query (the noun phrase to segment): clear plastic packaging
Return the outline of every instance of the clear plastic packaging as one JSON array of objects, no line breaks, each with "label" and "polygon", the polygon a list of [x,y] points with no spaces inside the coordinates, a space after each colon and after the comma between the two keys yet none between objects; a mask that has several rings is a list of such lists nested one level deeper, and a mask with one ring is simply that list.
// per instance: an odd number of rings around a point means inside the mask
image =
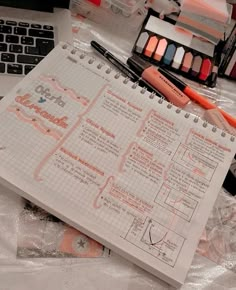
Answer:
[{"label": "clear plastic packaging", "polygon": [[110,251],[100,244],[77,230],[67,225],[58,219],[26,200],[23,209],[19,216],[19,223],[17,245],[17,258],[63,258],[68,257],[72,258],[74,257],[85,258],[100,258],[109,256]]},{"label": "clear plastic packaging", "polygon": [[125,17],[129,17],[133,14],[139,12],[140,12],[144,5],[145,0],[73,0],[72,3],[71,8],[74,9],[78,9],[78,13],[79,12],[85,15],[83,16],[88,16],[95,11],[100,8],[109,10],[113,13],[116,14],[120,14],[124,16]]}]

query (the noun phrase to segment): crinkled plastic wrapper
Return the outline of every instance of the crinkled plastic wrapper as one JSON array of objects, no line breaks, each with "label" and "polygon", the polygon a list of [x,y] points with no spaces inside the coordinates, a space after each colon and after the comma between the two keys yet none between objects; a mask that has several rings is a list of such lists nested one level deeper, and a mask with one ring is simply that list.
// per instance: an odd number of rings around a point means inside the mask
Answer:
[{"label": "crinkled plastic wrapper", "polygon": [[91,239],[79,231],[72,228],[48,213],[26,200],[23,209],[19,216],[19,223],[17,239],[17,257],[20,258],[63,258],[67,257],[74,258],[72,257],[85,258],[99,258],[109,256],[109,250],[102,245]]}]

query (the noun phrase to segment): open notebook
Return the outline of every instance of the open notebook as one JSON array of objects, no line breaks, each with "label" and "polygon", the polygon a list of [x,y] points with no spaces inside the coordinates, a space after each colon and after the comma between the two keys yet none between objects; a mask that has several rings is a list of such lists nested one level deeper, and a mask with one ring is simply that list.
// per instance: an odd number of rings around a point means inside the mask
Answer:
[{"label": "open notebook", "polygon": [[0,102],[0,182],[113,250],[126,258],[173,285],[177,286],[183,283],[189,268],[201,234],[235,152],[236,147],[234,137],[173,106],[149,93],[124,78],[103,64],[78,52],[67,44],[60,44],[20,83]]}]

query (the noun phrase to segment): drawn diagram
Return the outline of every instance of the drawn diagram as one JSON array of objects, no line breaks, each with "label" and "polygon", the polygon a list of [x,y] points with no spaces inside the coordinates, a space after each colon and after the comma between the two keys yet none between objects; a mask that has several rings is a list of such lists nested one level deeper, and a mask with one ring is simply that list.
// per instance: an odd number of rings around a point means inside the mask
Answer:
[{"label": "drawn diagram", "polygon": [[183,145],[180,145],[173,159],[177,163],[188,169],[193,173],[202,177],[209,181],[211,180],[214,173],[216,169],[218,164],[214,161],[207,157],[206,157],[198,152],[196,152]]},{"label": "drawn diagram", "polygon": [[183,237],[154,220],[147,217],[144,223],[134,220],[128,232],[125,237],[126,240],[153,256],[172,267],[174,267],[179,254],[181,250],[185,240],[185,238]]},{"label": "drawn diagram", "polygon": [[190,221],[196,208],[197,208],[198,202],[182,192],[172,188],[164,184],[163,184],[155,199],[155,202],[166,208],[171,211],[174,211],[175,214],[184,219],[188,221]]}]

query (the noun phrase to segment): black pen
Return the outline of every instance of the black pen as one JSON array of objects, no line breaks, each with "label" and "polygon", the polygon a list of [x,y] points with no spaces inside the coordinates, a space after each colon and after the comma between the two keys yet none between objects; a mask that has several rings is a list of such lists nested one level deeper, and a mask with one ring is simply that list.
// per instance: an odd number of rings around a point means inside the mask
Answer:
[{"label": "black pen", "polygon": [[155,95],[161,98],[165,99],[164,95],[163,95],[158,91],[151,85],[146,81],[144,80],[129,67],[120,60],[118,59],[111,53],[95,41],[91,41],[91,46],[97,51],[101,54],[111,63],[121,71],[125,76],[129,77],[131,81],[136,82],[142,87],[145,87],[148,91],[156,93],[155,94]]}]

